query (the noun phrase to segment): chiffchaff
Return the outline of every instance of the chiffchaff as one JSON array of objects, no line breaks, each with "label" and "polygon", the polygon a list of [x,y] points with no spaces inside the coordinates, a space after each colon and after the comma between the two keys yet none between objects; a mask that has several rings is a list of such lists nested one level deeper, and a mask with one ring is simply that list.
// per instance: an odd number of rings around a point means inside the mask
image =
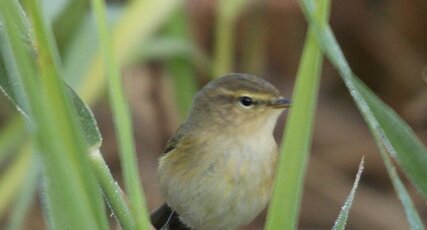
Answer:
[{"label": "chiffchaff", "polygon": [[[152,222],[157,228],[172,229],[219,230],[235,229],[250,222],[264,209],[268,202],[271,194],[277,151],[277,145],[272,134],[278,117],[283,110],[289,106],[290,101],[281,97],[278,90],[272,85],[263,79],[248,74],[231,74],[208,83],[195,97],[192,108],[188,117],[168,143],[159,163],[158,176],[162,192],[166,200],[166,204],[152,215]],[[178,221],[182,223],[172,223]]]}]

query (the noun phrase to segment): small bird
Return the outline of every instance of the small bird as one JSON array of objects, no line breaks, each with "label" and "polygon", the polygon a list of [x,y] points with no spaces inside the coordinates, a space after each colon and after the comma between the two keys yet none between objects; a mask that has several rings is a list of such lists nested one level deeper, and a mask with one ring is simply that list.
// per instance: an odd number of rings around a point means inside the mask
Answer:
[{"label": "small bird", "polygon": [[279,116],[283,110],[289,107],[290,101],[281,96],[278,90],[272,85],[266,81],[253,75],[233,73],[210,82],[195,96],[192,108],[186,120],[180,127],[176,133],[168,142],[163,155],[159,160],[158,177],[161,189],[166,201],[164,205],[152,214],[151,219],[154,226],[158,229],[230,230],[246,225],[254,219],[266,206],[271,196],[277,153],[277,145],[273,136],[273,131]]}]

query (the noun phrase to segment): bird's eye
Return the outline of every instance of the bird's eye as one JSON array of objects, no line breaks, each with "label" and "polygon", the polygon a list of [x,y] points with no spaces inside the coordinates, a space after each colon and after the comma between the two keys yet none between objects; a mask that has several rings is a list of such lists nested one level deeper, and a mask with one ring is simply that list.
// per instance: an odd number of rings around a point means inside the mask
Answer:
[{"label": "bird's eye", "polygon": [[251,97],[245,96],[243,96],[239,98],[239,101],[242,106],[246,108],[248,108],[252,106],[253,105],[253,101]]}]

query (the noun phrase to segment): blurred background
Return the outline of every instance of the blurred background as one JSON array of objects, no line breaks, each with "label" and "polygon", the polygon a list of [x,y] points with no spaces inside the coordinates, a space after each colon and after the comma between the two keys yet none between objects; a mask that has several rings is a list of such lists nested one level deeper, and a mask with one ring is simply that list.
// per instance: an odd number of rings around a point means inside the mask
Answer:
[{"label": "blurred background", "polygon": [[[125,89],[130,104],[134,125],[140,171],[149,209],[153,210],[163,202],[156,179],[157,161],[167,141],[185,117],[192,95],[212,78],[228,72],[247,72],[263,77],[279,88],[283,95],[290,98],[306,34],[307,25],[297,1],[284,0],[248,1],[237,1],[189,0],[167,5],[136,13],[137,17],[125,17],[133,6],[129,1],[108,1],[108,15],[112,27],[119,29],[112,29],[118,60],[121,64]],[[299,229],[330,229],[352,185],[360,159],[365,156],[365,170],[350,213],[347,229],[408,229],[403,210],[390,182],[375,144],[348,92],[333,67],[325,60],[316,116],[312,150],[305,183]],[[422,0],[368,0],[362,1],[343,0],[332,2],[330,21],[333,30],[354,72],[378,95],[409,123],[425,144],[427,140],[427,2]],[[43,8],[54,29],[68,81],[92,108],[103,136],[102,152],[116,179],[121,183],[120,166],[111,114],[100,65],[96,64],[98,42],[89,3],[85,1],[59,1],[45,0]],[[13,122],[19,122],[19,116],[14,107],[4,96],[0,94],[0,128],[5,129]],[[45,229],[41,212],[42,208],[39,199],[34,199],[23,229]],[[427,205],[403,176],[409,190],[423,221],[427,225]],[[13,154],[9,154],[0,160],[0,172],[5,171],[14,159]],[[246,229],[262,229],[265,218],[264,212]],[[2,204],[0,225],[7,220],[11,202]],[[287,114],[280,118],[275,135],[280,140]],[[18,144],[27,141],[26,133],[22,132],[13,140]],[[19,189],[19,182],[15,190],[9,189],[10,202],[14,198],[13,194]],[[14,153],[21,147],[17,144],[7,151]],[[169,14],[161,10],[171,7]],[[139,31],[139,35],[132,34],[132,30]]]}]

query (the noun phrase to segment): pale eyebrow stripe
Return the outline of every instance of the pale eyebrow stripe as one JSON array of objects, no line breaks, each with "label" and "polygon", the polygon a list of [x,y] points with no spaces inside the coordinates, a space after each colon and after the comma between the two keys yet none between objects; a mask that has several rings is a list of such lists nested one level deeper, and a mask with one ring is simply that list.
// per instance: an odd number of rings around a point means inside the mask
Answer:
[{"label": "pale eyebrow stripe", "polygon": [[245,96],[251,97],[258,101],[268,101],[271,99],[272,95],[257,93],[250,92],[243,90],[235,91],[231,91],[224,88],[220,88],[221,92],[219,92],[227,96],[232,96],[236,98],[238,97]]}]

